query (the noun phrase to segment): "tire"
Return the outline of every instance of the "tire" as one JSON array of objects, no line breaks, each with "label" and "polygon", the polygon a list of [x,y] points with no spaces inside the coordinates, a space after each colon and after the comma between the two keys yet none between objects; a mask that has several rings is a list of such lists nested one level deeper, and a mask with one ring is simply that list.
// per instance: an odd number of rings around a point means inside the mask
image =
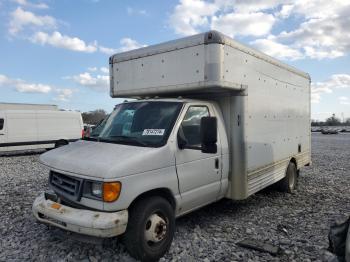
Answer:
[{"label": "tire", "polygon": [[130,210],[128,223],[126,232],[123,238],[124,243],[130,255],[138,260],[145,261],[158,261],[169,249],[174,235],[175,227],[175,217],[173,208],[168,201],[161,197],[155,196],[138,201]]},{"label": "tire", "polygon": [[287,168],[285,177],[277,183],[278,189],[283,192],[292,193],[296,189],[298,177],[298,172],[296,166],[293,162],[290,162]]},{"label": "tire", "polygon": [[58,148],[66,145],[69,143],[65,140],[58,140],[55,144],[55,148]]}]

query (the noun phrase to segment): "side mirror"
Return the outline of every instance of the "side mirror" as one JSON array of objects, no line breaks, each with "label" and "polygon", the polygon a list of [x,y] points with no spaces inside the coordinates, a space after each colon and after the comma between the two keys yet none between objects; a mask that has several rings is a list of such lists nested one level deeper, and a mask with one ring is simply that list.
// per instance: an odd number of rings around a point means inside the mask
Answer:
[{"label": "side mirror", "polygon": [[217,153],[217,118],[215,117],[203,117],[201,118],[200,129],[201,145],[201,149],[203,153]]}]

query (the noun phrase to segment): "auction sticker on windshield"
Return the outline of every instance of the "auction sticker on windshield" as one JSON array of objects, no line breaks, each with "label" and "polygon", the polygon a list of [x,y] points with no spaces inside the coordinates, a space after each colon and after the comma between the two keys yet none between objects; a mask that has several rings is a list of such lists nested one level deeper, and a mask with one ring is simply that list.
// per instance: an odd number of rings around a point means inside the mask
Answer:
[{"label": "auction sticker on windshield", "polygon": [[144,129],[143,133],[141,134],[144,136],[163,136],[165,131],[165,129]]}]

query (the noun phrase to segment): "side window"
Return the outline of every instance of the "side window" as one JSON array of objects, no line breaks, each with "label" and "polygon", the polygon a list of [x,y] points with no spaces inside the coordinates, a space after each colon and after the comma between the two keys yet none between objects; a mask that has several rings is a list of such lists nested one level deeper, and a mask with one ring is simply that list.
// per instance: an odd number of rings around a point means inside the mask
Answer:
[{"label": "side window", "polygon": [[191,106],[187,111],[183,120],[181,124],[180,129],[179,131],[181,136],[186,140],[186,144],[189,146],[200,146],[201,143],[200,138],[200,126],[201,118],[204,117],[209,116],[209,111],[207,107],[205,106]]},{"label": "side window", "polygon": [[0,119],[0,130],[2,130],[4,126],[4,119]]}]

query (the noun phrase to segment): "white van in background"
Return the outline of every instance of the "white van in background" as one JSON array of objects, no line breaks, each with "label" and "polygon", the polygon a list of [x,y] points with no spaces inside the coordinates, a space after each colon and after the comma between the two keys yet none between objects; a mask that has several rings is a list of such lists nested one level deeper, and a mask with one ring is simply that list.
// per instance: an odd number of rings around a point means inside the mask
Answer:
[{"label": "white van in background", "polygon": [[81,114],[80,112],[72,111],[65,111],[59,110],[57,106],[53,105],[16,104],[8,103],[0,103],[0,152],[22,150],[44,149],[48,149],[68,144],[68,143],[82,138],[83,124]]}]

